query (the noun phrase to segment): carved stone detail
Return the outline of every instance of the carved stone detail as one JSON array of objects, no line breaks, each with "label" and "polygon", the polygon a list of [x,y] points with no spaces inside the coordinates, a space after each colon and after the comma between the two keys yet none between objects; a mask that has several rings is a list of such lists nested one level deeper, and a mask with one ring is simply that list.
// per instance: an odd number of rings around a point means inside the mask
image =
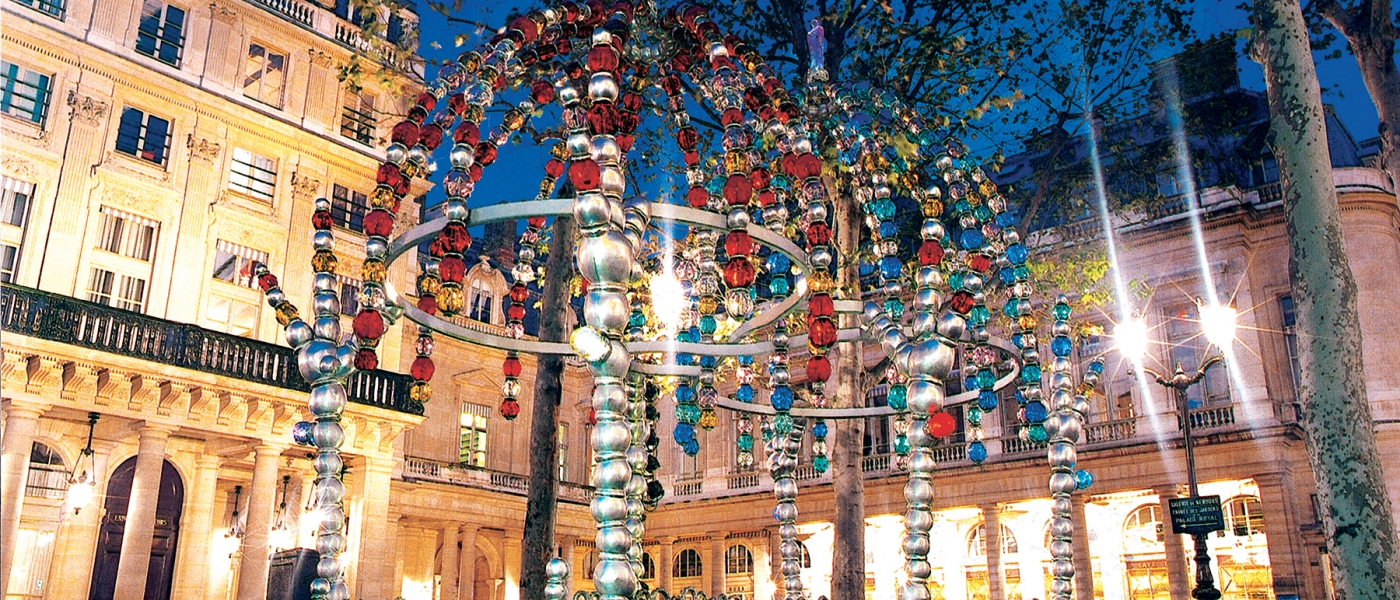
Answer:
[{"label": "carved stone detail", "polygon": [[209,3],[211,14],[213,19],[226,23],[232,24],[237,22],[240,16],[238,11],[234,8],[232,4],[226,0],[216,0]]},{"label": "carved stone detail", "polygon": [[37,175],[35,168],[32,162],[24,158],[8,154],[0,158],[0,169],[6,174],[17,179],[30,182],[36,181]]},{"label": "carved stone detail", "polygon": [[333,63],[333,58],[330,54],[314,48],[308,49],[310,61],[315,66],[323,68],[330,68]]},{"label": "carved stone detail", "polygon": [[109,109],[109,104],[88,96],[79,95],[77,90],[70,90],[67,100],[67,104],[70,108],[72,113],[72,120],[93,127],[100,127]]},{"label": "carved stone detail", "polygon": [[191,159],[210,165],[216,163],[222,149],[219,143],[202,138],[197,138],[193,133],[187,134],[187,147],[190,153]]},{"label": "carved stone detail", "polygon": [[319,192],[321,183],[320,181],[308,175],[304,175],[301,171],[293,172],[292,181],[292,192],[294,200],[305,201],[314,199]]},{"label": "carved stone detail", "polygon": [[60,394],[62,382],[62,367],[57,360],[51,357],[36,355],[30,355],[27,360],[26,371],[27,379],[25,387],[25,391],[45,397],[55,397]]},{"label": "carved stone detail", "polygon": [[77,400],[95,400],[99,387],[99,369],[93,365],[73,362],[63,365],[62,386],[62,397]]}]

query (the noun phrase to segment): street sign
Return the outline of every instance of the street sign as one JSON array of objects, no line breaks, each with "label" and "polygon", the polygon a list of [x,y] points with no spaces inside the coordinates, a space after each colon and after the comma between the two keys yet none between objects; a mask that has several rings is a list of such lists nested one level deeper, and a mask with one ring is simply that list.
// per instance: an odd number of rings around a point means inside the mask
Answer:
[{"label": "street sign", "polygon": [[1180,534],[1201,535],[1216,531],[1224,530],[1224,523],[1220,495],[1169,499],[1169,506],[1173,533]]}]

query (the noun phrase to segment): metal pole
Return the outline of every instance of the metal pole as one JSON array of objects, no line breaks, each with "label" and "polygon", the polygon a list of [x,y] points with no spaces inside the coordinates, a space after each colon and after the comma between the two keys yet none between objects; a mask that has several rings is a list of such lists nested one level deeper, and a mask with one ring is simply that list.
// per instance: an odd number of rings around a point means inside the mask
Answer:
[{"label": "metal pole", "polygon": [[[1179,363],[1171,381],[1158,377],[1159,383],[1174,390],[1176,399],[1182,416],[1183,439],[1187,465],[1189,494],[1192,499],[1199,498],[1198,480],[1195,463],[1193,430],[1186,389],[1204,379],[1205,371],[1218,362],[1218,358],[1213,357],[1203,363],[1198,371],[1193,376],[1187,377]],[[1219,600],[1223,594],[1216,588],[1210,565],[1211,561],[1208,551],[1207,538],[1209,534],[1193,534],[1196,569],[1196,585],[1192,592],[1192,597],[1196,600]]]}]

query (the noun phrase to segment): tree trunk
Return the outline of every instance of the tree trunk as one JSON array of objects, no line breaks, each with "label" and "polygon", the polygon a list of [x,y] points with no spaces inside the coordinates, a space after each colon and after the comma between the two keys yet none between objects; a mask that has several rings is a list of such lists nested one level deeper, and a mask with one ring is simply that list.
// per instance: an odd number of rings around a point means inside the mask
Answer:
[{"label": "tree trunk", "polygon": [[1380,123],[1378,132],[1381,142],[1380,167],[1388,173],[1394,185],[1400,185],[1400,70],[1395,59],[1397,35],[1390,11],[1390,3],[1374,0],[1362,2],[1353,8],[1345,8],[1336,0],[1320,2],[1320,12],[1346,39],[1358,62],[1364,83],[1376,107]]},{"label": "tree trunk", "polygon": [[[835,497],[834,536],[831,593],[832,599],[859,599],[865,597],[864,494],[861,467],[864,427],[864,419],[843,419],[830,422],[835,438],[831,448],[832,479]],[[861,229],[861,214],[853,198],[832,193],[838,234],[837,249],[842,258],[837,276],[840,287],[847,290],[847,299],[860,300],[858,262],[855,257]],[[837,408],[863,407],[862,368],[862,342],[856,341],[838,343],[837,371],[838,385],[833,404]],[[838,321],[841,329],[857,328],[859,324],[855,314],[841,314]],[[835,192],[837,186],[829,184],[828,189]]]},{"label": "tree trunk", "polygon": [[1279,165],[1290,248],[1290,278],[1297,314],[1301,371],[1300,393],[1304,404],[1302,423],[1309,447],[1309,459],[1317,481],[1334,586],[1340,599],[1355,600],[1390,597],[1400,586],[1400,562],[1365,387],[1356,284],[1348,263],[1326,140],[1324,115],[1305,22],[1297,0],[1256,0],[1254,6],[1255,52],[1265,71],[1271,116],[1270,143]]},{"label": "tree trunk", "polygon": [[[555,553],[555,531],[557,516],[558,464],[557,414],[562,394],[561,376],[565,367],[565,356],[554,354],[538,356],[532,407],[529,485],[522,544],[520,593],[522,598],[543,598],[547,581],[545,568]],[[554,221],[546,266],[541,301],[539,337],[541,341],[559,342],[567,340],[565,315],[569,301],[569,283],[572,273],[572,253],[576,231],[572,217],[560,216]]]}]

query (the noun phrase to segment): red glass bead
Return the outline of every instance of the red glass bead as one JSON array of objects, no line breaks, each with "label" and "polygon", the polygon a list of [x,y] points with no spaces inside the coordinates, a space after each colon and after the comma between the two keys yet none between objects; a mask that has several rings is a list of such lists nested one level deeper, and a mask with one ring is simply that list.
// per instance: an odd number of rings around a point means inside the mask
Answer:
[{"label": "red glass bead", "polygon": [[590,69],[595,72],[614,72],[618,66],[618,53],[611,45],[599,45],[592,48],[589,52],[587,61]]},{"label": "red glass bead", "polygon": [[563,162],[557,159],[551,159],[546,164],[545,169],[547,174],[551,177],[556,179],[562,175],[565,169]]},{"label": "red glass bead", "polygon": [[541,105],[549,103],[554,97],[555,91],[553,85],[547,81],[543,80],[538,80],[532,84],[531,91],[532,98],[536,104]]},{"label": "red glass bead", "polygon": [[808,303],[808,310],[811,315],[817,317],[830,317],[834,315],[834,303],[832,295],[824,293],[818,293],[811,296]]},{"label": "red glass bead", "polygon": [[697,151],[688,151],[684,153],[684,162],[688,165],[692,166],[697,164],[699,159],[699,155]]},{"label": "red glass bead", "polygon": [[454,134],[454,139],[457,143],[475,147],[480,142],[480,130],[476,123],[468,121],[464,121],[456,127]]},{"label": "red glass bead", "polygon": [[938,242],[933,240],[925,240],[920,247],[918,253],[920,264],[926,266],[935,265],[941,262],[944,254],[944,250]]},{"label": "red glass bead", "polygon": [[759,117],[764,121],[770,121],[776,119],[776,110],[771,106],[766,105],[759,108],[758,113]]},{"label": "red glass bead", "polygon": [[523,320],[525,313],[525,306],[518,304],[514,304],[509,307],[506,312],[507,314],[507,318],[514,321],[518,321]]},{"label": "red glass bead", "polygon": [[699,186],[691,187],[687,194],[687,203],[694,208],[703,208],[707,205],[709,197],[708,191],[704,188]]},{"label": "red glass bead", "polygon": [[518,417],[521,409],[518,402],[513,398],[506,398],[502,403],[500,407],[500,414],[507,420],[512,420]]},{"label": "red glass bead", "polygon": [[779,160],[783,172],[791,178],[800,179],[798,161],[798,155],[794,153],[786,153]]},{"label": "red glass bead", "polygon": [[476,164],[488,166],[496,161],[497,155],[497,149],[495,145],[487,140],[478,144],[475,149],[474,155]]},{"label": "red glass bead", "polygon": [[512,286],[510,293],[510,297],[513,302],[520,303],[524,303],[528,298],[529,293],[527,287],[523,284],[517,283]]},{"label": "red glass bead", "polygon": [[767,93],[759,87],[751,87],[745,90],[743,97],[745,106],[752,112],[757,112],[762,106],[767,104],[768,100]]},{"label": "red glass bead", "polygon": [[377,339],[383,335],[385,331],[385,325],[382,317],[377,311],[367,308],[362,310],[354,319],[352,323],[352,328],[356,336],[362,339],[371,340]]},{"label": "red glass bead", "polygon": [[674,96],[680,93],[681,89],[681,82],[679,77],[674,74],[670,74],[663,78],[661,83],[664,91],[666,92],[668,96]]},{"label": "red glass bead", "polygon": [[378,359],[373,349],[365,348],[358,350],[354,358],[354,365],[357,370],[364,371],[371,371],[377,369],[378,363]]},{"label": "red glass bead", "polygon": [[718,56],[711,59],[711,66],[714,70],[727,69],[734,69],[734,64],[732,59],[727,56]]},{"label": "red glass bead", "polygon": [[376,176],[376,182],[380,184],[388,185],[395,188],[404,178],[399,167],[392,163],[385,163],[379,167]]},{"label": "red glass bead", "polygon": [[393,142],[402,144],[407,147],[411,147],[417,144],[419,136],[419,129],[418,125],[410,121],[406,120],[400,122],[394,126],[391,132],[391,138]]},{"label": "red glass bead", "polygon": [[736,257],[731,259],[724,269],[724,278],[727,285],[731,288],[735,288],[746,287],[752,284],[756,275],[754,267],[746,257]]},{"label": "red glass bead", "polygon": [[258,285],[263,292],[266,292],[270,289],[278,286],[278,280],[276,276],[270,273],[265,273],[258,277]]},{"label": "red glass bead", "polygon": [[407,119],[417,125],[421,126],[424,122],[428,113],[421,105],[416,105],[409,109],[407,116]]},{"label": "red glass bead", "polygon": [[424,91],[419,94],[416,99],[416,104],[423,106],[426,111],[431,112],[436,106],[437,98],[432,93]]},{"label": "red glass bead", "polygon": [[576,62],[571,62],[565,65],[563,69],[566,75],[571,79],[579,79],[583,74],[583,66]]},{"label": "red glass bead", "polygon": [[[532,216],[527,219],[529,226],[537,229],[542,228],[545,224],[546,218],[542,216]],[[562,171],[562,162],[561,164],[561,173]]]},{"label": "red glass bead", "polygon": [[435,295],[424,295],[419,298],[417,304],[418,309],[430,315],[437,314],[438,308]]},{"label": "red glass bead", "polygon": [[776,200],[776,196],[771,190],[764,190],[757,195],[758,204],[765,207],[773,204]]},{"label": "red glass bead", "polygon": [[483,173],[483,169],[481,163],[474,163],[468,170],[469,173],[473,181],[480,181]]},{"label": "red glass bead", "polygon": [[312,222],[313,228],[320,230],[328,230],[332,228],[334,223],[333,219],[328,210],[324,210],[322,211],[316,211],[313,213]]},{"label": "red glass bead", "polygon": [[465,273],[465,263],[460,257],[452,256],[448,256],[441,259],[439,266],[439,275],[444,282],[455,283],[460,283]]},{"label": "red glass bead", "polygon": [[442,128],[435,124],[429,124],[424,126],[420,130],[419,143],[423,145],[429,151],[435,150],[441,143],[443,136],[443,132]]},{"label": "red glass bead", "polygon": [[435,367],[431,358],[419,356],[413,361],[410,368],[410,374],[415,380],[422,381],[430,381],[434,375]]},{"label": "red glass bead", "polygon": [[381,209],[374,209],[365,216],[363,223],[365,232],[368,236],[381,237],[387,238],[392,232],[394,224],[394,218],[387,210]]},{"label": "red glass bead", "polygon": [[679,129],[676,134],[677,145],[684,151],[692,151],[696,149],[698,144],[699,138],[697,131],[693,127],[687,126]]},{"label": "red glass bead", "polygon": [[596,408],[590,408],[587,418],[587,423],[591,425],[597,425],[597,412]]},{"label": "red glass bead", "polygon": [[975,305],[974,297],[971,293],[964,290],[954,293],[950,302],[950,307],[955,311],[962,314],[968,313]]},{"label": "red glass bead", "polygon": [[509,24],[509,28],[518,31],[524,36],[524,40],[526,44],[532,43],[537,39],[538,33],[538,25],[532,20],[525,16],[521,16],[512,20]]},{"label": "red glass bead", "polygon": [[808,382],[823,382],[829,379],[831,375],[832,367],[829,359],[825,356],[814,356],[808,362],[805,369]]},{"label": "red glass bead", "polygon": [[446,254],[445,246],[440,238],[434,238],[428,245],[429,252],[432,257],[441,259]]},{"label": "red glass bead", "polygon": [[835,344],[837,336],[837,329],[834,321],[827,317],[819,317],[812,320],[809,326],[809,343],[815,347],[820,348],[828,348]]},{"label": "red glass bead", "polygon": [[723,187],[723,196],[729,205],[734,206],[748,204],[753,195],[753,188],[747,176],[741,173],[730,174]]},{"label": "red glass bead", "polygon": [[727,126],[732,125],[741,124],[743,120],[743,113],[737,108],[732,108],[732,107],[725,110],[721,115],[721,125]]},{"label": "red glass bead", "polygon": [[991,258],[984,254],[979,253],[971,255],[968,259],[968,263],[971,268],[981,273],[986,273],[990,268],[992,263]]},{"label": "red glass bead", "polygon": [[522,364],[518,357],[512,356],[508,356],[503,363],[503,375],[509,377],[519,377],[522,371]]},{"label": "red glass bead", "polygon": [[623,92],[619,99],[619,104],[625,109],[629,111],[636,112],[641,108],[642,103],[642,99],[640,95],[631,91]]},{"label": "red glass bead", "polygon": [[472,238],[464,224],[456,222],[450,222],[439,232],[439,236],[443,241],[446,250],[450,252],[455,252],[459,253],[464,251],[472,244]]},{"label": "red glass bead", "polygon": [[[627,133],[619,133],[614,136],[621,152],[625,154],[629,151],[635,142],[635,136]],[[630,122],[625,130],[630,131],[635,130],[636,123]],[[636,115],[630,115],[628,120],[636,119]]]},{"label": "red glass bead", "polygon": [[820,176],[821,172],[821,164],[820,159],[813,154],[809,152],[798,155],[797,161],[798,170],[798,176],[803,178]]},{"label": "red glass bead", "polygon": [[746,256],[752,254],[753,244],[751,236],[745,231],[740,230],[731,232],[726,236],[725,245],[727,255],[732,257],[741,256]]},{"label": "red glass bead", "polygon": [[568,170],[569,180],[578,191],[590,191],[598,188],[600,184],[600,166],[594,159],[584,159],[571,162]]},{"label": "red glass bead", "polygon": [[769,187],[771,183],[771,174],[766,168],[760,167],[756,167],[749,173],[749,178],[755,190],[763,190]]},{"label": "red glass bead", "polygon": [[567,39],[561,39],[555,43],[555,50],[557,55],[566,56],[572,53],[573,49],[571,40]]},{"label": "red glass bead", "polygon": [[926,430],[928,434],[938,438],[944,438],[956,432],[956,420],[954,416],[945,411],[940,411],[929,416],[926,425]]},{"label": "red glass bead", "polygon": [[782,84],[780,80],[775,77],[769,77],[764,82],[764,88],[767,93],[771,95],[777,90],[782,88]]},{"label": "red glass bead", "polygon": [[588,112],[588,120],[593,133],[604,135],[612,134],[618,130],[621,122],[620,110],[611,102],[595,102]]},{"label": "red glass bead", "polygon": [[806,234],[809,248],[821,245],[829,244],[831,239],[831,230],[829,226],[823,223],[814,223],[808,227]]},{"label": "red glass bead", "polygon": [[467,108],[468,104],[464,94],[460,93],[449,95],[447,102],[448,110],[452,113],[460,116]]}]

